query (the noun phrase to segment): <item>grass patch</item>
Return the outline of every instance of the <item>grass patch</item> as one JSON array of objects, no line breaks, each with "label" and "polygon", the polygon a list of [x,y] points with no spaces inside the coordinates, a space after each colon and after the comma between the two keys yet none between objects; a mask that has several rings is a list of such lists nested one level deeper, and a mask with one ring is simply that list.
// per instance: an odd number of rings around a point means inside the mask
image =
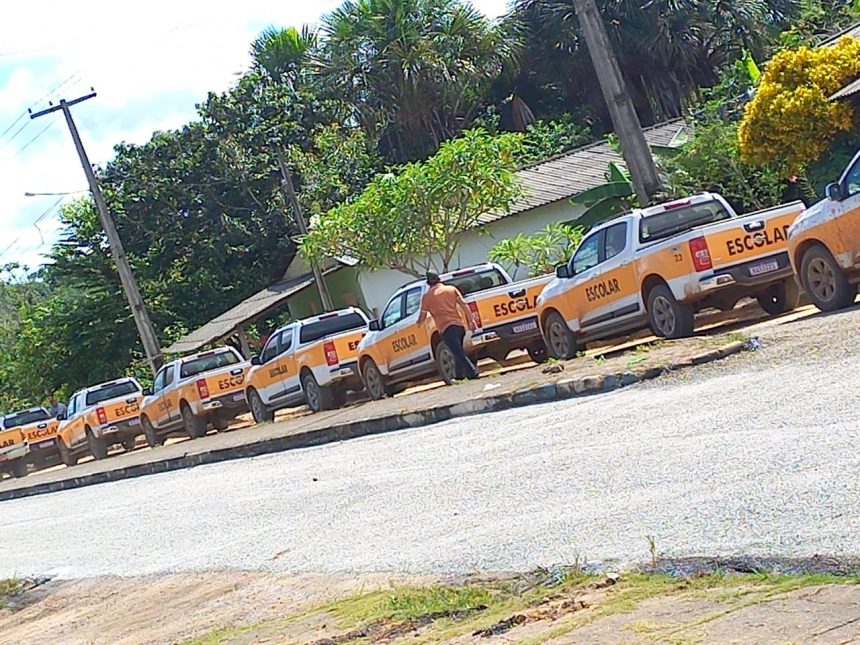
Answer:
[{"label": "grass patch", "polygon": [[16,579],[0,579],[0,609],[7,607],[9,597],[21,591],[23,587],[23,581]]},{"label": "grass patch", "polygon": [[[417,645],[440,642],[491,627],[521,612],[542,611],[547,599],[577,597],[584,593],[593,593],[594,583],[603,580],[603,576],[583,574],[578,568],[560,573],[543,571],[516,579],[461,585],[393,587],[389,589],[358,593],[296,614],[250,626],[218,629],[185,645],[217,645],[258,630],[266,630],[268,636],[304,618],[324,615],[334,620],[339,634],[356,633],[347,642],[371,642],[386,629],[406,624],[410,643]],[[720,604],[718,611],[684,625],[658,625],[642,621],[629,628],[671,642],[681,642],[707,623],[744,608],[805,587],[832,584],[860,584],[860,577],[828,575],[728,574],[719,571],[708,575],[680,578],[658,573],[627,573],[616,584],[601,589],[599,602],[590,607],[561,616],[557,621],[547,622],[546,631],[520,642],[537,645],[563,635],[601,618],[633,611],[644,601],[665,596],[694,596]],[[411,635],[420,628],[418,636]],[[358,636],[364,631],[367,637]]]}]

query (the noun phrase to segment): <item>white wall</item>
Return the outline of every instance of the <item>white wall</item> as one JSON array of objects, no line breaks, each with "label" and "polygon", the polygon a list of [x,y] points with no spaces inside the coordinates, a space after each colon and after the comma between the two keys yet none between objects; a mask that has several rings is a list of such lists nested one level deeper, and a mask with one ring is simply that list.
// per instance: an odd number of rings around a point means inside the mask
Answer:
[{"label": "white wall", "polygon": [[[571,205],[567,200],[559,202],[521,213],[464,233],[455,258],[449,270],[454,270],[488,261],[489,250],[501,240],[514,237],[521,233],[528,236],[554,222],[570,220],[580,215],[583,207]],[[361,271],[358,279],[368,306],[379,315],[393,292],[415,278],[397,271],[387,270]],[[527,278],[527,271],[521,268],[515,279]]]}]

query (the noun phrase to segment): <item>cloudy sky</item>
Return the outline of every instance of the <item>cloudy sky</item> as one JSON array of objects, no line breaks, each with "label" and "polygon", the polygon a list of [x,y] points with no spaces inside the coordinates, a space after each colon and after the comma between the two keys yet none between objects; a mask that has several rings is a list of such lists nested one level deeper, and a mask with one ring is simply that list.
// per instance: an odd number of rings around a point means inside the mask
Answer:
[{"label": "cloudy sky", "polygon": [[[226,11],[201,0],[153,0],[137,3],[100,0],[45,0],[9,3],[0,27],[0,264],[17,261],[35,268],[57,234],[56,208],[61,196],[25,197],[24,192],[43,193],[83,191],[86,181],[60,112],[31,121],[26,114],[27,109],[39,110],[61,98],[72,99],[95,88],[99,96],[75,108],[74,115],[92,163],[102,164],[110,159],[116,142],[144,143],[154,131],[178,127],[195,116],[194,106],[210,91],[224,91],[248,65],[248,45],[265,26],[295,26],[317,22],[320,16],[340,5],[340,0],[247,0],[231,3]],[[503,12],[508,0],[473,0],[474,5],[493,17]]]}]

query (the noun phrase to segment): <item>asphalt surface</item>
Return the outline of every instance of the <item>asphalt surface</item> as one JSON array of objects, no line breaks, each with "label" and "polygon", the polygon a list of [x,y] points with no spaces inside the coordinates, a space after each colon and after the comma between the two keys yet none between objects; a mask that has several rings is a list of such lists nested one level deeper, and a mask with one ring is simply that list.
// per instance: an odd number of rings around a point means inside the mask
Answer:
[{"label": "asphalt surface", "polygon": [[856,341],[860,310],[759,326],[752,331],[764,339],[761,350],[610,394],[458,420],[415,430],[0,503],[0,576],[45,574],[67,577],[223,568],[259,568],[301,572],[384,571],[414,573],[519,570],[579,560],[622,564],[647,560],[649,535],[663,556],[765,555],[787,557],[860,555],[860,450],[860,408],[857,393],[860,347]]}]

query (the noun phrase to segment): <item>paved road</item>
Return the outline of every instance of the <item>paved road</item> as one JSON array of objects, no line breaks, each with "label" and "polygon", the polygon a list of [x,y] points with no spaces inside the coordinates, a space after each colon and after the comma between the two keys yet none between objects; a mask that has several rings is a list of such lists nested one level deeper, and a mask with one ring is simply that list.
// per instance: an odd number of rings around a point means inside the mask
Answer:
[{"label": "paved road", "polygon": [[607,395],[458,420],[427,428],[0,503],[0,575],[52,574],[66,577],[231,567],[323,572],[346,571],[450,572],[521,569],[573,561],[578,555],[590,561],[639,561],[648,557],[647,534],[655,536],[659,550],[673,556],[746,554],[792,556],[860,554],[860,501],[857,474],[860,469],[860,411],[857,394],[860,348],[856,340],[860,310],[833,316],[759,326],[765,345],[761,351]]}]

